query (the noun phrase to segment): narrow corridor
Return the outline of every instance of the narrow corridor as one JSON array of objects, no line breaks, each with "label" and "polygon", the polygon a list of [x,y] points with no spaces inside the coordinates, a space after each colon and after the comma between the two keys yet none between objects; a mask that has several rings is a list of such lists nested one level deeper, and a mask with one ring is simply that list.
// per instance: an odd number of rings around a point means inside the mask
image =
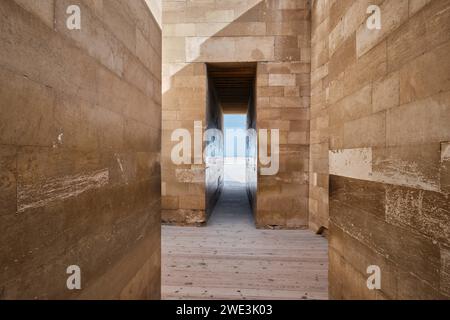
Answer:
[{"label": "narrow corridor", "polygon": [[206,227],[199,228],[189,227],[162,226],[162,299],[327,299],[328,295],[327,275],[328,265],[326,239],[315,235],[309,230],[260,230],[255,228],[244,184],[236,179],[227,179],[222,195]]}]

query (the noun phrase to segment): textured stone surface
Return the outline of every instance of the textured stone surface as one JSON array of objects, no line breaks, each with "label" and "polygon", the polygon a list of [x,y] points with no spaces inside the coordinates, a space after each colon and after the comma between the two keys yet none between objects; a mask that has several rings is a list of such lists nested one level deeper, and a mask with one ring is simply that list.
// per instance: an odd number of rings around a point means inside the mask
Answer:
[{"label": "textured stone surface", "polygon": [[[181,224],[200,224],[206,222],[208,216],[200,202],[206,191],[206,211],[211,210],[210,197],[213,193],[209,185],[217,184],[220,174],[214,176],[216,181],[208,174],[212,169],[206,169],[206,181],[184,179],[180,180],[180,167],[172,164],[169,153],[174,145],[170,140],[171,131],[178,128],[187,128],[192,134],[194,120],[203,121],[203,125],[211,128],[211,123],[205,124],[207,104],[211,99],[208,90],[205,63],[255,62],[257,66],[256,79],[256,127],[266,129],[279,129],[282,152],[280,152],[280,172],[274,176],[258,178],[257,204],[254,211],[258,227],[272,227],[303,228],[307,226],[307,180],[308,164],[310,85],[310,21],[308,0],[276,1],[245,0],[241,1],[163,1],[163,122],[162,153],[162,177],[165,193],[163,204],[163,221]],[[205,166],[183,165],[183,177],[191,176],[187,171],[205,170]]]},{"label": "textured stone surface", "polygon": [[[448,244],[448,163],[445,156],[446,144],[450,138],[448,102],[449,2],[438,0],[365,1],[348,0],[344,1],[316,1],[312,7],[312,38],[310,165],[309,226],[315,230],[330,226],[330,298],[343,299],[448,299],[448,278],[446,251]],[[381,5],[382,27],[379,31],[366,29],[366,10],[369,4]],[[370,291],[365,284],[367,279],[366,268],[373,263],[381,267],[382,279],[382,290]],[[319,180],[328,180],[330,173],[330,185]]]},{"label": "textured stone surface", "polygon": [[[160,293],[160,111],[161,30],[143,1],[124,2],[112,0],[105,6],[102,1],[53,1],[9,0],[0,2],[1,27],[0,90],[0,208],[0,299],[159,299]],[[79,5],[82,11],[81,31],[70,31],[65,27],[66,9],[69,4]],[[66,267],[77,264],[81,269],[81,290],[69,291],[66,286]]]}]

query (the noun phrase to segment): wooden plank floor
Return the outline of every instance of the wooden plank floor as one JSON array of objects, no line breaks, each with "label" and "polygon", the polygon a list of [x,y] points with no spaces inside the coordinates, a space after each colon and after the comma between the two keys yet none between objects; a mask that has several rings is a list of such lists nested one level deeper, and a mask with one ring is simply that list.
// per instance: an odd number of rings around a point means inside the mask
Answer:
[{"label": "wooden plank floor", "polygon": [[327,271],[328,267],[327,250],[327,240],[307,230],[257,230],[254,226],[244,187],[241,183],[226,182],[226,187],[207,226],[198,228],[186,227],[162,226],[162,291],[163,299],[328,299]]}]

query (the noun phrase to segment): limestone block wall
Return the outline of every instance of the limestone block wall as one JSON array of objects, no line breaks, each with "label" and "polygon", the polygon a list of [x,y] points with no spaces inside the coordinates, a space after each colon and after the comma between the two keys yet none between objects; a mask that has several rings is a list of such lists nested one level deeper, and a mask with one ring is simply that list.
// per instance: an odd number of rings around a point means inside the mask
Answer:
[{"label": "limestone block wall", "polygon": [[[151,298],[160,298],[160,199],[161,31],[144,1],[32,0],[5,0],[0,2],[0,204],[0,299]],[[81,290],[68,291],[66,269],[72,265],[80,266],[81,273]],[[69,30],[66,26],[68,5],[78,5],[81,10],[81,30]]]},{"label": "limestone block wall", "polygon": [[207,81],[204,63],[221,62],[257,62],[256,121],[257,129],[280,129],[280,170],[276,176],[258,176],[257,205],[255,209],[256,224],[260,227],[306,227],[308,223],[307,205],[308,185],[310,66],[310,19],[309,2],[305,0],[248,0],[172,1],[164,0],[163,5],[163,123],[162,152],[162,215],[163,221],[181,224],[200,224],[206,222],[204,164],[174,165],[170,158],[171,150],[175,143],[171,141],[171,132],[177,128],[185,128],[193,132],[194,120],[202,120],[205,127]]},{"label": "limestone block wall", "polygon": [[224,141],[218,138],[214,131],[219,130],[223,132],[223,111],[212,80],[209,76],[208,81],[207,106],[206,116],[207,114],[206,129],[208,130],[207,137],[207,141],[205,141],[205,185],[206,191],[205,195],[206,207],[206,214],[208,218],[211,214],[213,209],[219,198],[223,188],[224,178]]},{"label": "limestone block wall", "polygon": [[[312,9],[312,67],[311,124],[310,227],[316,230],[322,227],[329,228],[330,297],[337,299],[359,298],[366,299],[430,299],[450,297],[449,257],[450,215],[449,180],[450,98],[450,2],[445,0],[420,1],[416,0],[330,0],[314,1]],[[370,30],[366,27],[367,7],[373,4],[380,6],[382,23],[380,30]],[[381,268],[381,290],[368,290],[366,283],[368,277],[367,268],[370,264]]]}]

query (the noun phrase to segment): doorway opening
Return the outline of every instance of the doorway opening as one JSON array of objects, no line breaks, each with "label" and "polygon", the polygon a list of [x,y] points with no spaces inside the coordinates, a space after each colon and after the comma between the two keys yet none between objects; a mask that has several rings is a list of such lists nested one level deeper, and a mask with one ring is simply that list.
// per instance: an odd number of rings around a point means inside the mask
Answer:
[{"label": "doorway opening", "polygon": [[206,212],[213,221],[220,215],[231,211],[236,213],[245,212],[252,216],[256,195],[256,183],[257,179],[256,162],[256,128],[255,85],[256,81],[256,63],[215,63],[207,65],[208,83],[207,106],[207,129],[220,130],[222,138],[210,137],[207,143],[205,182],[206,186]]},{"label": "doorway opening", "polygon": [[246,120],[246,114],[225,114],[224,117],[224,181],[230,183],[235,183],[246,184],[246,135],[247,131]]}]

